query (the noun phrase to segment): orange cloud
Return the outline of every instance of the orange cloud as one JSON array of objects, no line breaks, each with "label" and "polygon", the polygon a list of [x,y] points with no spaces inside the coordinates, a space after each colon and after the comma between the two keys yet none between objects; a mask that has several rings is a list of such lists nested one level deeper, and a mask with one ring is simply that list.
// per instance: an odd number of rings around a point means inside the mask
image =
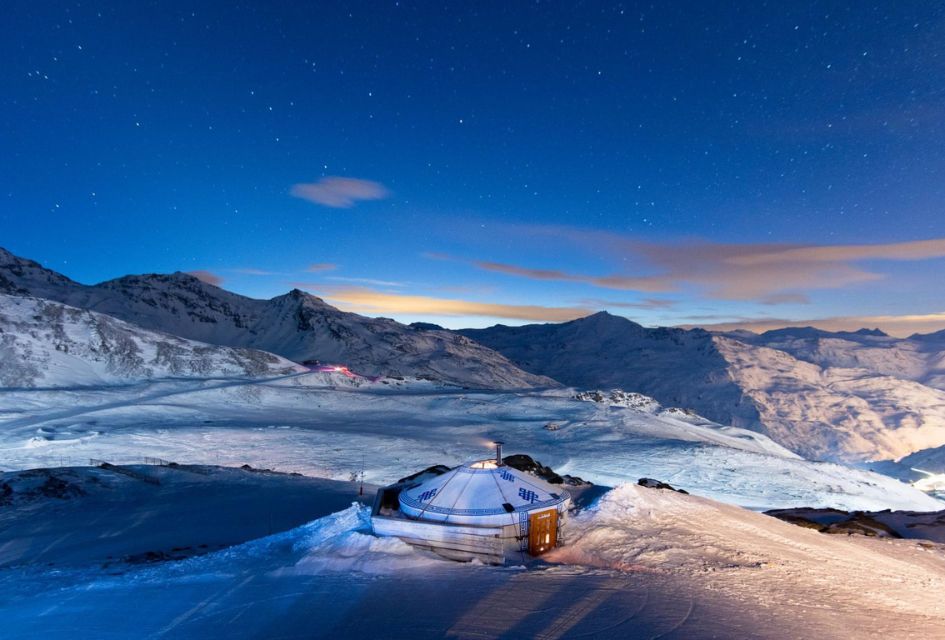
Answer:
[{"label": "orange cloud", "polygon": [[668,279],[662,276],[646,277],[638,277],[618,275],[596,276],[569,273],[558,270],[532,269],[519,266],[487,261],[472,261],[473,265],[481,269],[529,278],[543,280],[580,282],[594,285],[603,288],[651,292],[662,292],[674,290],[676,286]]},{"label": "orange cloud", "polygon": [[775,305],[790,304],[810,304],[810,300],[809,297],[803,294],[795,293],[779,293],[769,295],[758,301],[762,304],[771,306]]},{"label": "orange cloud", "polygon": [[638,302],[627,302],[597,299],[585,299],[580,301],[580,304],[595,308],[618,308],[641,309],[669,309],[678,304],[678,301],[666,299],[650,298],[645,298]]},{"label": "orange cloud", "polygon": [[[839,288],[875,281],[885,277],[882,273],[862,267],[860,263],[867,261],[909,261],[945,258],[945,239],[932,239],[909,242],[865,245],[812,245],[761,243],[728,244],[705,241],[662,243],[647,242],[614,233],[557,226],[506,225],[505,230],[532,240],[541,235],[596,254],[606,252],[638,273],[595,275],[477,260],[466,261],[480,269],[533,279],[580,282],[603,288],[647,292],[677,291],[686,288],[696,288],[712,299],[752,300],[767,304],[807,303],[806,291]],[[441,254],[427,255],[441,259],[451,259]]]},{"label": "orange cloud", "polygon": [[564,322],[588,315],[594,311],[590,309],[574,307],[549,307],[533,305],[513,305],[497,303],[490,303],[383,292],[357,287],[336,289],[323,297],[328,300],[347,310],[361,313],[386,315],[403,314],[439,316],[476,316],[522,320],[554,322]]},{"label": "orange cloud", "polygon": [[383,199],[389,197],[389,191],[382,184],[368,180],[333,176],[329,176],[312,183],[299,183],[292,186],[290,190],[291,195],[314,203],[333,208],[351,208],[359,201]]},{"label": "orange cloud", "polygon": [[220,286],[224,279],[220,276],[207,270],[194,270],[185,272],[208,284],[215,286]]},{"label": "orange cloud", "polygon": [[331,263],[313,263],[307,267],[306,272],[318,272],[331,271],[337,269],[337,264]]},{"label": "orange cloud", "polygon": [[891,260],[906,261],[921,260],[945,256],[945,239],[931,239],[927,240],[882,244],[793,246],[744,255],[734,256],[730,259],[731,263],[746,266],[752,266],[764,264],[806,262],[848,262],[868,260]]}]

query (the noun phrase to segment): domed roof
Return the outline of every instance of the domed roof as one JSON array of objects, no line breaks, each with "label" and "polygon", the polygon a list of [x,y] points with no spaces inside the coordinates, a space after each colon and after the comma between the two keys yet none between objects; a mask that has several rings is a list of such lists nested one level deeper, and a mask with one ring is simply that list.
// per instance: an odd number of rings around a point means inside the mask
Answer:
[{"label": "domed roof", "polygon": [[568,492],[531,475],[505,465],[499,465],[493,460],[485,460],[460,466],[420,484],[401,491],[399,498],[401,512],[410,517],[425,520],[457,524],[502,525],[519,522],[520,514],[552,508],[571,499]]}]

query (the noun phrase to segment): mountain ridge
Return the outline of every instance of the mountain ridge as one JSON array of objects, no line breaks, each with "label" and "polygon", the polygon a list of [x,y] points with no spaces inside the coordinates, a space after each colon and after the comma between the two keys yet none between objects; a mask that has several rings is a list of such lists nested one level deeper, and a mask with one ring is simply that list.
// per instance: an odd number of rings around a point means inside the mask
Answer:
[{"label": "mountain ridge", "polygon": [[429,378],[463,386],[503,389],[559,386],[554,380],[522,371],[501,355],[461,335],[446,331],[419,331],[390,319],[370,318],[336,309],[320,298],[297,289],[268,300],[257,300],[224,290],[186,273],[130,275],[91,285],[80,284],[37,263],[0,249],[0,294],[29,295],[112,316],[148,330],[162,331],[188,339],[224,346],[257,349],[300,362],[315,360],[341,363],[362,374]]},{"label": "mountain ridge", "polygon": [[571,386],[581,389],[621,389],[645,394],[666,405],[691,409],[715,422],[758,431],[808,458],[854,460],[897,458],[945,443],[945,342],[936,334],[900,339],[873,329],[834,333],[812,328],[786,328],[758,334],[747,332],[714,333],[703,329],[651,328],[605,311],[567,322],[450,331],[423,322],[408,326],[386,318],[369,318],[336,309],[318,297],[296,289],[266,301],[231,293],[185,273],[130,275],[93,285],[82,285],[37,263],[0,250],[0,291],[16,295],[31,294],[193,340],[232,347],[259,349],[300,362],[314,359],[341,363],[362,374],[428,378],[469,387],[502,389]]},{"label": "mountain ridge", "polygon": [[716,422],[759,431],[808,458],[857,460],[901,457],[912,452],[945,443],[945,343],[939,351],[934,340],[897,339],[875,330],[833,333],[811,328],[787,328],[761,334],[746,332],[713,333],[702,329],[648,328],[618,316],[597,314],[560,324],[498,325],[484,329],[466,329],[458,331],[496,350],[526,370],[548,376],[570,386],[585,388],[621,388],[646,394],[663,403],[691,409]]},{"label": "mountain ridge", "polygon": [[257,350],[210,345],[161,332],[149,331],[107,315],[40,298],[0,294],[0,387],[55,387],[126,383],[155,378],[210,377],[256,377],[277,376],[306,372],[306,368],[273,354]]}]

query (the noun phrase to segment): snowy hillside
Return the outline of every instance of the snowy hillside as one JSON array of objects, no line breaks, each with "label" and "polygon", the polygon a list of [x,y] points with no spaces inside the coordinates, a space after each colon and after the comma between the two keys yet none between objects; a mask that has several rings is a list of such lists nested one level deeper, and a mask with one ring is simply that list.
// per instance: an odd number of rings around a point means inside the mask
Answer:
[{"label": "snowy hillside", "polygon": [[900,465],[916,468],[933,473],[940,474],[945,474],[945,446],[922,450],[914,453],[899,460]]},{"label": "snowy hillside", "polygon": [[551,377],[566,385],[584,389],[616,388],[643,393],[666,405],[692,409],[715,422],[753,428],[759,425],[758,410],[728,374],[728,361],[718,352],[711,334],[705,331],[664,328],[649,329],[622,317],[601,312],[588,317],[560,324],[527,325],[518,327],[499,325],[485,329],[466,329],[459,332],[502,353],[524,369]]},{"label": "snowy hillside", "polygon": [[460,332],[502,353],[526,370],[554,378],[565,384],[587,389],[616,387],[641,392],[671,406],[689,408],[717,422],[757,430],[808,458],[857,460],[900,457],[911,452],[945,443],[945,392],[939,389],[945,356],[945,341],[931,335],[899,340],[871,331],[831,334],[813,329],[781,330],[758,335],[743,331],[718,336],[702,330],[648,329],[621,317],[602,313],[563,324],[530,325],[519,327],[498,326]]},{"label": "snowy hillside", "polygon": [[274,376],[304,371],[303,367],[271,354],[253,350],[213,346],[143,329],[105,315],[35,298],[0,295],[0,387],[52,387],[123,383],[158,377]]},{"label": "snowy hillside", "polygon": [[250,465],[347,481],[363,469],[366,481],[383,485],[435,464],[455,465],[491,455],[491,441],[505,440],[507,454],[526,453],[563,474],[579,476],[598,484],[611,486],[652,476],[696,494],[757,509],[815,506],[877,511],[885,508],[940,511],[942,503],[892,478],[837,464],[804,461],[761,434],[716,424],[690,413],[662,408],[651,400],[636,407],[576,399],[569,391],[521,392],[467,391],[419,380],[352,381],[341,374],[308,373],[271,380],[161,380],[132,387],[56,390],[16,390],[0,394],[0,467],[9,470],[86,463],[91,457],[117,463],[140,463],[145,455],[192,464]]},{"label": "snowy hillside", "polygon": [[[36,565],[0,570],[0,608],[6,638],[71,637],[405,638],[664,638],[668,640],[723,638],[941,638],[945,632],[941,593],[945,585],[945,556],[940,545],[917,540],[880,540],[824,534],[699,497],[627,485],[605,494],[598,504],[571,517],[565,525],[567,543],[538,561],[512,568],[452,562],[409,546],[397,539],[371,536],[368,507],[358,504],[279,533],[176,562],[155,561],[153,557],[189,555],[198,540],[214,541],[232,534],[215,524],[215,512],[229,519],[235,503],[223,490],[233,474],[220,471],[198,480],[202,490],[185,492],[170,484],[159,492],[184,499],[178,515],[165,497],[151,509],[145,501],[125,502],[132,512],[119,511],[115,520],[91,517],[73,505],[10,510],[5,518],[14,531],[40,531],[53,548],[39,550],[55,566]],[[294,488],[290,478],[280,482],[289,494],[311,498],[310,512],[337,501],[344,492],[330,486]],[[62,510],[77,514],[88,533],[55,537]],[[263,487],[252,487],[248,509],[261,519],[265,511]],[[128,547],[151,543],[155,552],[127,558]],[[11,555],[31,539],[6,533]],[[113,490],[97,488],[89,496],[69,501],[93,503]],[[155,469],[168,484],[186,473]],[[173,530],[159,519],[178,516]],[[155,518],[158,532],[141,525]],[[139,542],[128,535],[139,531],[147,538]],[[119,479],[101,478],[107,484],[123,484]],[[237,521],[242,533],[253,524]]]},{"label": "snowy hillside", "polygon": [[763,432],[779,443],[808,457],[819,459],[835,457],[850,460],[867,460],[900,457],[921,449],[945,443],[945,392],[915,382],[865,370],[822,366],[796,359],[786,352],[764,347],[756,347],[724,337],[715,337],[716,347],[730,364],[729,374],[758,409]]},{"label": "snowy hillside", "polygon": [[945,391],[945,335],[934,334],[916,335],[903,339],[892,337],[880,331],[864,329],[856,332],[839,332],[833,333],[809,327],[794,327],[770,331],[757,335],[746,332],[739,332],[736,337],[741,341],[784,351],[799,360],[812,363],[824,368],[862,369],[877,374],[915,381]]},{"label": "snowy hillside", "polygon": [[103,313],[143,327],[207,343],[269,351],[298,362],[313,360],[342,363],[363,375],[423,376],[460,385],[484,388],[517,388],[557,386],[554,381],[522,371],[501,355],[462,336],[447,331],[419,331],[389,319],[366,317],[338,310],[316,297],[297,290],[270,300],[257,300],[234,294],[184,274],[129,276],[92,286],[80,285],[29,260],[21,259],[0,248],[0,293],[36,296]]}]

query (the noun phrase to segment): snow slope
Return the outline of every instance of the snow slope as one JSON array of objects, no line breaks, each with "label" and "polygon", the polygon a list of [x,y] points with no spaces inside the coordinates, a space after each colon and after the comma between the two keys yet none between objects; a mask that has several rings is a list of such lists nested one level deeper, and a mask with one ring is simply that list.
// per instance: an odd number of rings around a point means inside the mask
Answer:
[{"label": "snow slope", "polygon": [[460,332],[498,351],[523,368],[583,389],[617,387],[650,395],[660,402],[693,410],[717,422],[757,430],[802,455],[813,458],[857,460],[899,457],[914,451],[945,443],[945,390],[939,388],[945,359],[945,341],[932,335],[899,340],[872,331],[832,334],[814,329],[786,329],[758,335],[743,331],[720,335],[697,329],[648,329],[626,319],[603,312],[567,323],[466,330]]},{"label": "snow slope", "polygon": [[[624,485],[604,496],[596,507],[570,520],[567,545],[552,552],[548,560],[635,572],[670,573],[703,583],[722,593],[738,597],[750,607],[801,607],[806,613],[797,615],[797,626],[790,629],[794,637],[825,637],[844,630],[842,619],[850,616],[868,622],[866,632],[869,637],[900,637],[901,631],[918,632],[912,625],[897,627],[905,617],[915,616],[915,624],[934,622],[933,638],[945,634],[945,613],[940,605],[940,594],[945,585],[945,547],[929,543],[826,535],[728,505],[675,492]],[[813,619],[824,606],[830,610],[819,612],[833,622],[819,628]],[[860,637],[860,633],[851,628],[848,637]]]},{"label": "snow slope", "polygon": [[705,331],[663,328],[649,329],[622,317],[601,312],[588,317],[560,324],[529,325],[514,327],[499,325],[485,329],[464,329],[461,333],[498,351],[526,370],[549,376],[564,384],[583,389],[623,389],[648,395],[669,406],[690,408],[716,422],[754,429],[760,425],[759,411],[728,374],[728,363],[716,347],[712,334]]},{"label": "snow slope", "polygon": [[138,464],[129,469],[154,483],[99,467],[78,467],[31,470],[0,474],[0,510],[0,569],[33,565],[64,567],[70,566],[132,564],[187,557],[202,554],[296,527],[350,506],[353,501],[373,499],[372,486],[367,487],[367,497],[360,496],[357,483],[212,466],[176,467]]},{"label": "snow slope", "polygon": [[758,410],[763,432],[779,443],[808,457],[823,459],[869,460],[903,456],[918,450],[945,443],[945,392],[913,381],[859,369],[828,367],[796,359],[785,351],[751,345],[724,337],[715,337],[716,346],[730,364],[729,374]]},{"label": "snow slope", "polygon": [[757,432],[719,425],[696,415],[664,408],[652,401],[631,406],[576,399],[567,391],[524,392],[466,391],[417,380],[354,381],[337,374],[310,373],[270,381],[249,380],[155,381],[120,388],[0,391],[0,464],[7,469],[84,464],[90,457],[117,463],[139,463],[145,455],[186,463],[264,467],[348,481],[363,468],[367,481],[382,485],[434,464],[454,465],[491,455],[491,441],[504,440],[507,454],[526,453],[558,471],[610,486],[651,476],[701,495],[757,509],[811,506],[873,511],[887,508],[937,511],[942,503],[892,478],[837,464],[804,461]]},{"label": "snow slope", "polygon": [[[0,608],[5,638],[97,638],[154,637],[195,638],[441,638],[571,637],[696,639],[707,638],[937,638],[945,634],[940,595],[945,585],[945,554],[940,544],[827,536],[735,507],[670,492],[625,485],[605,495],[597,506],[568,520],[567,544],[540,561],[522,567],[500,568],[450,562],[414,549],[395,539],[380,539],[369,535],[368,508],[356,505],[287,531],[199,557],[141,567],[17,567],[0,570]],[[95,521],[93,528],[100,532],[108,526]],[[179,525],[186,529],[192,521],[183,517]]]},{"label": "snow slope", "polygon": [[799,360],[812,363],[824,368],[860,369],[876,374],[914,381],[935,388],[945,390],[945,333],[923,335],[917,334],[905,339],[891,337],[878,330],[862,330],[854,332],[829,332],[809,327],[789,327],[756,335],[748,332],[739,332],[738,338],[742,341],[784,351]]},{"label": "snow slope", "polygon": [[456,384],[485,388],[516,388],[557,386],[554,381],[522,371],[501,355],[462,336],[444,331],[419,331],[389,319],[366,317],[338,310],[317,297],[295,290],[270,300],[257,300],[231,293],[185,274],[129,276],[91,286],[79,284],[38,264],[0,249],[0,293],[35,296],[102,313],[151,329],[213,344],[269,351],[298,362],[313,360],[343,363],[356,372],[367,375],[425,376]]},{"label": "snow slope", "polygon": [[143,329],[108,316],[36,298],[0,295],[0,387],[54,387],[122,383],[166,377],[249,376],[273,376],[306,371],[303,367],[271,354],[255,350],[213,346]]}]

